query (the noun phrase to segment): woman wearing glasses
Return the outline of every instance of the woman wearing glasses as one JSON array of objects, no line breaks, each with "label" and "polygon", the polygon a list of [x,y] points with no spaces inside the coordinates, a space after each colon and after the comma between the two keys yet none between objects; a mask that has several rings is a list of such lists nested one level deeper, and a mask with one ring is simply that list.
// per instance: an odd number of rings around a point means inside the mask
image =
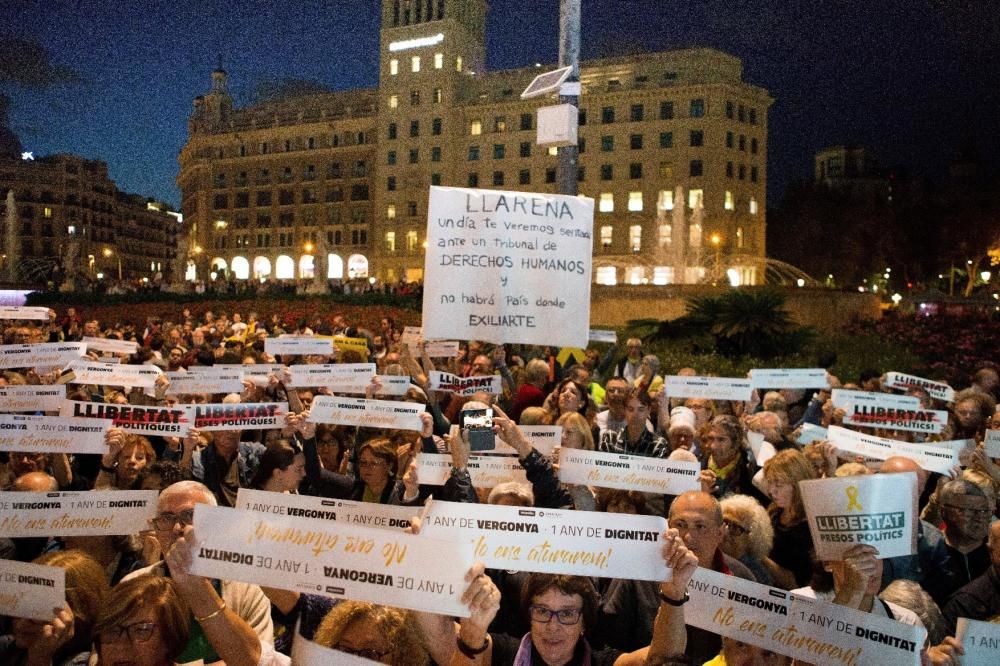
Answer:
[{"label": "woman wearing glasses", "polygon": [[172,579],[156,576],[142,576],[117,585],[107,598],[94,630],[100,664],[119,666],[171,666],[189,641],[189,610]]}]

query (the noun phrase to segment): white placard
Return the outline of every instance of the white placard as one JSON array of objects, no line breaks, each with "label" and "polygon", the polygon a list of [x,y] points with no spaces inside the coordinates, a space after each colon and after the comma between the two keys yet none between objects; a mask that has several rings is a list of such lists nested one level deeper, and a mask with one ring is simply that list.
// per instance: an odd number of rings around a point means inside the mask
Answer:
[{"label": "white placard", "polygon": [[702,398],[716,400],[723,400],[746,401],[750,400],[752,392],[752,384],[750,379],[695,376],[665,376],[664,381],[664,394],[670,398]]},{"label": "white placard", "polygon": [[617,333],[613,330],[606,330],[592,329],[589,331],[588,340],[589,342],[617,344]]},{"label": "white placard", "polygon": [[991,429],[986,431],[984,446],[987,456],[994,458],[1000,458],[1000,430]]},{"label": "white placard", "polygon": [[920,653],[926,634],[926,629],[849,608],[800,596],[736,577],[698,567],[688,586],[690,601],[685,605],[684,616],[686,624],[798,659],[804,663],[857,665],[878,664],[916,666],[920,663]]},{"label": "white placard", "polygon": [[822,441],[828,438],[827,428],[810,423],[803,423],[799,430],[799,435],[796,441],[799,444],[805,445],[815,441]]},{"label": "white placard", "polygon": [[957,619],[955,637],[962,644],[965,654],[961,659],[961,664],[978,665],[996,664],[1000,658],[1000,625],[990,622],[973,620],[968,618],[961,617]]},{"label": "white placard", "polygon": [[917,376],[895,372],[888,372],[885,378],[885,386],[901,390],[907,390],[911,388],[921,388],[927,391],[932,398],[948,402],[953,402],[955,393],[954,389],[947,384],[926,379]]},{"label": "white placard", "polygon": [[51,622],[54,615],[53,608],[62,608],[65,604],[65,568],[1,559],[0,561],[0,616],[19,617]]},{"label": "white placard", "polygon": [[419,431],[423,429],[420,414],[426,410],[422,404],[394,401],[377,400],[319,395],[314,398],[310,410],[309,422],[367,427],[412,430]]},{"label": "white placard", "polygon": [[109,425],[133,434],[184,437],[191,430],[193,406],[158,407],[154,406],[122,405],[92,402],[74,401],[64,401],[60,408],[60,417],[88,417],[88,419],[110,419]]},{"label": "white placard", "polygon": [[846,405],[843,420],[844,425],[887,429],[935,434],[941,432],[948,421],[948,412],[941,410],[887,408],[860,404],[850,402]]},{"label": "white placard", "polygon": [[66,387],[62,384],[55,385],[11,385],[0,387],[0,412],[51,411],[58,411],[66,395]]},{"label": "white placard", "polygon": [[70,383],[130,387],[152,388],[157,378],[164,373],[156,365],[116,365],[77,360],[69,363],[66,367],[74,376]]},{"label": "white placard", "polygon": [[331,499],[323,497],[273,492],[246,488],[239,488],[235,507],[242,510],[274,517],[287,516],[344,522],[369,527],[402,531],[409,527],[411,518],[419,513],[419,509],[411,506],[392,505]]},{"label": "white placard", "polygon": [[832,405],[835,409],[847,409],[851,404],[866,405],[872,407],[876,407],[895,409],[921,409],[920,401],[916,397],[876,392],[871,392],[834,388],[831,393]]},{"label": "white placard", "polygon": [[154,490],[93,490],[76,492],[28,493],[12,491],[0,492],[0,536],[13,538],[28,537],[113,535],[135,534],[150,527],[149,521],[156,515],[158,491]]},{"label": "white placard", "polygon": [[917,482],[916,473],[882,474],[836,478],[812,479],[799,482],[799,487],[805,507],[817,560],[841,560],[844,552],[856,544],[870,545],[876,548],[880,559],[910,555],[916,552]]},{"label": "white placard", "polygon": [[276,338],[265,338],[265,352],[272,355],[333,355],[333,339],[328,337],[304,336],[283,336]]},{"label": "white placard", "polygon": [[561,447],[559,454],[559,479],[564,483],[674,495],[693,490],[700,490],[699,472],[701,468],[699,462],[689,462],[576,449]]},{"label": "white placard", "polygon": [[777,453],[776,449],[771,443],[766,441],[763,434],[752,431],[747,431],[747,440],[750,446],[755,462],[758,467],[762,468],[765,463]]},{"label": "white placard", "polygon": [[[550,457],[560,445],[563,427],[559,426],[519,426],[521,433],[542,456]],[[489,452],[494,454],[517,455],[517,451],[498,435],[495,439],[497,448]]]},{"label": "white placard", "polygon": [[667,580],[670,573],[662,557],[662,538],[667,522],[661,517],[564,510],[434,501],[424,523],[422,534],[460,539],[468,557],[483,561],[488,568],[660,581]]},{"label": "white placard", "polygon": [[[472,485],[477,488],[492,488],[502,483],[512,482],[527,483],[526,472],[517,459],[506,456],[494,456],[470,455],[467,464],[467,469],[470,475]],[[444,485],[451,473],[452,461],[450,454],[435,454],[421,452],[416,458],[418,479],[421,484],[434,485]]]},{"label": "white placard", "polygon": [[222,393],[242,393],[244,387],[242,383],[244,377],[242,370],[216,369],[212,366],[196,372],[169,372],[165,373],[170,382],[166,391],[166,395],[214,394]]},{"label": "white placard", "polygon": [[441,187],[430,187],[423,307],[423,335],[429,339],[461,339],[585,348],[589,326],[594,200],[585,197]]},{"label": "white placard", "polygon": [[454,340],[436,340],[425,342],[424,351],[429,358],[454,358],[458,356],[459,350],[459,342]]},{"label": "white placard", "polygon": [[203,431],[242,430],[258,430],[284,427],[288,411],[288,402],[279,403],[231,403],[194,405],[194,428]]},{"label": "white placard", "polygon": [[87,418],[65,418],[61,416],[43,416],[8,414],[0,414],[0,451],[20,451],[44,453],[79,453],[102,454],[108,451],[104,437],[111,424],[103,419]]},{"label": "white placard", "polygon": [[752,384],[755,389],[824,389],[829,387],[828,374],[824,368],[795,368],[793,369],[752,369],[750,373]]},{"label": "white placard", "polygon": [[304,638],[296,630],[292,644],[291,655],[292,663],[298,666],[326,666],[333,664],[340,666],[376,666],[380,663],[320,645]]},{"label": "white placard", "polygon": [[255,386],[268,386],[271,375],[276,375],[280,380],[282,372],[288,367],[282,364],[218,364],[213,366],[200,366],[194,365],[186,369],[189,373],[196,374],[206,371],[213,370],[221,371],[225,370],[238,371],[242,373],[243,380],[252,381]]},{"label": "white placard", "polygon": [[913,460],[924,469],[947,475],[953,467],[960,465],[959,452],[975,444],[973,440],[950,440],[946,442],[911,443],[878,437],[836,426],[831,426],[828,430],[828,440],[840,450],[883,461],[892,456],[904,456]]},{"label": "white placard", "polygon": [[0,320],[24,320],[49,321],[49,308],[44,306],[0,306]]},{"label": "white placard", "polygon": [[376,395],[400,396],[405,396],[412,384],[412,379],[408,376],[382,375],[377,375],[376,380],[381,384],[381,388]]},{"label": "white placard", "polygon": [[411,609],[457,616],[469,616],[468,608],[459,602],[467,584],[463,578],[473,563],[470,549],[454,541],[432,536],[412,535],[324,520],[285,516],[268,517],[235,509],[196,504],[193,525],[197,541],[192,572],[201,576],[240,581],[337,598],[346,598]]},{"label": "white placard", "polygon": [[135,354],[139,346],[137,342],[133,341],[120,340],[115,338],[102,338],[98,337],[84,336],[81,341],[86,345],[88,351],[97,351],[115,354]]},{"label": "white placard", "polygon": [[61,368],[67,363],[79,358],[85,354],[85,344],[78,342],[68,343],[50,343],[28,344],[0,345],[0,369],[20,368],[57,367]]},{"label": "white placard", "polygon": [[323,386],[346,392],[358,392],[362,394],[376,373],[376,367],[374,363],[354,363],[350,364],[329,364],[295,365],[289,366],[291,377],[289,387],[306,387]]},{"label": "white placard", "polygon": [[502,379],[500,375],[494,375],[467,377],[463,378],[453,374],[439,371],[430,371],[430,389],[453,393],[467,398],[478,392],[483,392],[498,395],[502,393]]}]

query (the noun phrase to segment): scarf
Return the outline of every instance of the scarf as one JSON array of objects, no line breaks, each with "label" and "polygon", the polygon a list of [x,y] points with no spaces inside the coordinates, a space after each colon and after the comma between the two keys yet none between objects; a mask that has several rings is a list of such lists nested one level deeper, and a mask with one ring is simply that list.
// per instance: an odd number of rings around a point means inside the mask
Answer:
[{"label": "scarf", "polygon": [[726,479],[733,473],[740,461],[740,457],[738,455],[732,462],[720,468],[715,465],[714,460],[710,459],[708,466],[710,470],[714,472],[719,479]]},{"label": "scarf", "polygon": [[[535,664],[534,659],[535,650],[529,632],[523,637],[513,662],[513,666],[543,666],[540,659],[538,665]],[[591,666],[591,648],[585,638],[581,636],[578,644],[574,652],[573,658],[570,664],[574,666]],[[556,621],[554,617],[549,621]]]}]

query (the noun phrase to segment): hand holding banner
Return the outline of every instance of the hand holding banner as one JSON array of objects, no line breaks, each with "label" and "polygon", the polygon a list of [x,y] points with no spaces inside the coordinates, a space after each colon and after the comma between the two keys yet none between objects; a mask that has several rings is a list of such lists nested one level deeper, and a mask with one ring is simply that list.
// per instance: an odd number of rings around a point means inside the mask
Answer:
[{"label": "hand holding banner", "polygon": [[559,479],[565,483],[674,495],[678,495],[687,491],[700,489],[700,463],[688,462],[576,449],[561,447],[559,455]]},{"label": "hand holding banner", "polygon": [[430,389],[454,393],[463,397],[469,397],[478,392],[483,392],[498,395],[502,393],[502,378],[498,375],[479,376],[462,378],[453,374],[437,371],[430,371]]},{"label": "hand holding banner", "polygon": [[0,492],[0,536],[15,538],[26,537],[113,535],[134,534],[149,528],[149,522],[156,514],[157,490],[120,490],[92,491],[47,493]]},{"label": "hand holding banner", "polygon": [[200,404],[194,405],[194,428],[203,431],[242,430],[257,430],[283,427],[288,411],[288,402],[280,403],[238,403]]},{"label": "hand holding banner", "polygon": [[185,437],[191,429],[193,405],[166,407],[149,407],[134,405],[120,405],[94,402],[72,401],[64,401],[60,409],[60,417],[85,417],[96,419],[110,419],[113,427],[121,428],[127,433],[149,435]]},{"label": "hand holding banner", "polygon": [[952,468],[961,464],[959,457],[960,452],[975,445],[974,440],[952,440],[941,442],[915,444],[901,441],[878,437],[836,426],[829,426],[828,431],[829,441],[840,450],[875,459],[883,460],[896,455],[909,457],[924,469],[947,475]]},{"label": "hand holding banner", "polygon": [[953,388],[947,384],[940,382],[931,381],[917,376],[894,372],[886,373],[885,386],[902,390],[907,390],[911,388],[923,388],[932,398],[948,402],[953,402],[955,393]]},{"label": "hand holding banner", "polygon": [[6,386],[0,387],[0,412],[53,411],[58,411],[65,399],[66,387],[62,384],[55,385],[30,385]]},{"label": "hand holding banner", "polygon": [[958,618],[955,636],[962,645],[965,652],[962,664],[996,664],[1000,656],[1000,627],[996,623],[979,621],[966,618]]},{"label": "hand holding banner", "polygon": [[318,395],[314,398],[309,415],[309,422],[367,427],[399,429],[420,431],[422,427],[420,416],[425,408],[420,404],[395,401],[375,400]]},{"label": "hand holding banner", "polygon": [[329,499],[322,497],[282,493],[245,488],[239,488],[235,508],[250,512],[267,515],[273,518],[280,516],[289,516],[345,522],[363,526],[401,531],[409,527],[411,519],[417,512],[415,507]]},{"label": "hand holding banner", "polygon": [[67,343],[51,343],[0,345],[0,369],[19,368],[60,367],[79,358],[85,354],[85,345],[80,342],[71,342]]},{"label": "hand holding banner", "polygon": [[670,398],[702,398],[718,400],[750,401],[752,392],[752,383],[750,379],[697,376],[665,376],[664,381],[664,394]]},{"label": "hand holding banner", "polygon": [[107,420],[93,418],[68,418],[61,416],[44,416],[0,414],[0,451],[15,451],[57,453],[79,453],[102,454],[108,451],[104,438],[111,425]]},{"label": "hand holding banner", "polygon": [[74,374],[70,383],[130,387],[150,388],[154,387],[156,381],[164,372],[155,365],[132,365],[110,364],[76,360],[69,363],[65,368]]},{"label": "hand holding banner", "polygon": [[750,370],[752,386],[756,389],[829,389],[829,381],[827,371],[822,368],[767,369],[755,369]]}]

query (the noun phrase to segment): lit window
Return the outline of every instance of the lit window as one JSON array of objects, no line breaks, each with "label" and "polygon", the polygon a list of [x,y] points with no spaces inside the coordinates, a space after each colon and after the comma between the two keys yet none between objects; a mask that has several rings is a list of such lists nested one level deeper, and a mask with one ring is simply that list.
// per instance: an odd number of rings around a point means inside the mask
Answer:
[{"label": "lit window", "polygon": [[628,210],[631,212],[641,212],[643,209],[643,195],[641,191],[634,191],[629,193],[628,204]]},{"label": "lit window", "polygon": [[398,95],[389,95],[389,108],[394,109],[398,108],[398,104],[399,100]]},{"label": "lit window", "polygon": [[673,210],[674,206],[674,193],[670,190],[660,190],[658,195],[657,208],[660,210]]},{"label": "lit window", "polygon": [[43,214],[44,218],[51,218],[52,216],[52,208],[50,207],[44,207]]},{"label": "lit window", "polygon": [[611,225],[605,225],[600,228],[600,237],[602,246],[608,247],[612,244],[612,240],[613,228]]},{"label": "lit window", "polygon": [[631,266],[626,268],[625,277],[625,281],[629,284],[636,285],[646,283],[645,274],[645,268],[641,266]]},{"label": "lit window", "polygon": [[551,156],[557,156],[558,154],[558,147],[554,146],[548,148],[548,155]]},{"label": "lit window", "polygon": [[407,251],[415,251],[417,247],[418,243],[418,236],[416,231],[407,231]]},{"label": "lit window", "polygon": [[419,56],[411,56],[411,71],[415,73],[420,71],[421,60]]},{"label": "lit window", "polygon": [[386,243],[386,252],[395,252],[395,232],[391,231],[386,233],[385,239]]},{"label": "lit window", "polygon": [[442,88],[434,88],[432,92],[432,103],[437,104],[441,103],[442,99]]},{"label": "lit window", "polygon": [[599,209],[600,212],[614,212],[614,193],[606,192],[600,194]]},{"label": "lit window", "polygon": [[612,286],[617,284],[616,269],[614,266],[606,266],[602,267],[598,267],[595,272],[595,283],[602,285],[607,285]]},{"label": "lit window", "polygon": [[662,224],[658,226],[658,246],[661,248],[669,248],[672,243],[672,224]]},{"label": "lit window", "polygon": [[758,206],[757,202],[755,198],[751,198],[749,204],[749,213],[752,215],[756,215],[758,212]]},{"label": "lit window", "polygon": [[630,246],[633,252],[637,253],[641,251],[642,229],[641,225],[632,225],[629,229],[629,240]]},{"label": "lit window", "polygon": [[67,228],[67,234],[71,236],[76,234],[76,229],[74,225],[69,225]]},{"label": "lit window", "polygon": [[688,208],[694,209],[698,203],[702,201],[703,195],[703,189],[690,189],[688,192]]},{"label": "lit window", "polygon": [[665,266],[655,266],[653,269],[653,285],[664,285],[673,283],[674,268]]},{"label": "lit window", "polygon": [[469,131],[470,135],[481,135],[482,131],[482,126],[481,121],[475,120],[470,122],[470,127]]},{"label": "lit window", "polygon": [[736,234],[736,244],[737,248],[742,249],[744,248],[744,232],[742,227],[737,227]]},{"label": "lit window", "polygon": [[436,53],[434,56],[434,69],[442,69],[443,65],[443,53]]},{"label": "lit window", "polygon": [[388,204],[386,214],[387,219],[391,220],[396,218],[396,206],[393,204]]},{"label": "lit window", "polygon": [[460,56],[456,57],[456,71],[460,72],[462,71],[463,63],[462,58],[463,57]]},{"label": "lit window", "polygon": [[735,209],[733,193],[730,191],[725,191],[725,198],[724,209],[731,211]]},{"label": "lit window", "polygon": [[394,76],[398,74],[399,68],[399,63],[398,59],[390,59],[389,65],[390,75]]}]

